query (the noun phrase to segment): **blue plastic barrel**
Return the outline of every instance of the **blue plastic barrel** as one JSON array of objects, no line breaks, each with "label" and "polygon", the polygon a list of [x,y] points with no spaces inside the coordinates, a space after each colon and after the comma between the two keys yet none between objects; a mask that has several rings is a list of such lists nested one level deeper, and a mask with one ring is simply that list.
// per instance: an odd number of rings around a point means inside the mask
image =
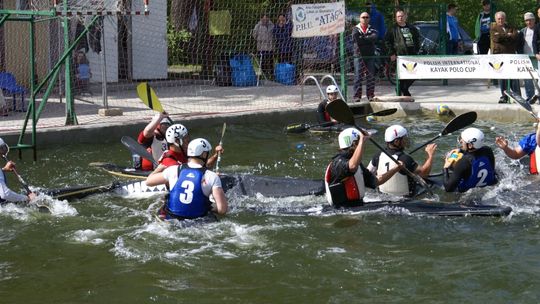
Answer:
[{"label": "blue plastic barrel", "polygon": [[289,85],[293,85],[295,82],[295,65],[287,63],[278,63],[275,68],[275,75],[276,81],[282,84]]},{"label": "blue plastic barrel", "polygon": [[230,59],[230,65],[232,69],[232,75],[231,73],[232,82],[233,86],[252,86],[256,85],[257,81],[255,72],[249,56],[244,54],[240,54],[235,56]]}]

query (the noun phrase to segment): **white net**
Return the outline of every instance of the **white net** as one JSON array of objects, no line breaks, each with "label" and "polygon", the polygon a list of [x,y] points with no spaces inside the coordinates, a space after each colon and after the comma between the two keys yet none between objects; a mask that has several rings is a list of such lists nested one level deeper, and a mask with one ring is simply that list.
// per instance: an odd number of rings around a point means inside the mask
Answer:
[{"label": "white net", "polygon": [[[35,53],[37,85],[58,62],[64,52],[88,26],[90,30],[82,36],[70,55],[72,91],[75,97],[75,111],[81,124],[92,123],[93,116],[103,105],[122,108],[125,115],[137,115],[146,119],[153,115],[153,111],[140,112],[146,106],[137,98],[136,85],[147,80],[155,90],[165,110],[173,115],[184,116],[252,112],[314,105],[320,100],[319,91],[311,81],[305,89],[304,101],[301,105],[301,83],[305,76],[333,74],[338,78],[340,69],[338,36],[299,38],[290,38],[291,15],[290,5],[301,1],[276,0],[262,4],[254,0],[222,1],[201,0],[185,1],[151,0],[148,4],[148,15],[136,16],[128,12],[145,11],[145,0],[117,1],[78,0],[69,2],[67,44],[61,15],[37,24]],[[19,85],[30,89],[29,56],[29,29],[9,20],[0,29],[0,50],[0,63],[5,71],[14,75]],[[54,80],[54,88],[41,117],[64,104],[66,78],[63,67]],[[275,30],[267,29],[272,41],[267,52],[261,51],[252,32],[265,13]],[[45,10],[54,8],[55,1],[28,1],[28,10]],[[113,12],[121,10],[121,15],[103,15],[93,24],[94,17],[101,9]],[[16,1],[4,1],[3,9],[13,9]],[[43,98],[47,85],[37,95],[38,102]],[[54,10],[61,11],[64,3],[59,0]],[[352,75],[352,65],[347,59],[347,71]],[[326,2],[316,0],[308,2]]]}]

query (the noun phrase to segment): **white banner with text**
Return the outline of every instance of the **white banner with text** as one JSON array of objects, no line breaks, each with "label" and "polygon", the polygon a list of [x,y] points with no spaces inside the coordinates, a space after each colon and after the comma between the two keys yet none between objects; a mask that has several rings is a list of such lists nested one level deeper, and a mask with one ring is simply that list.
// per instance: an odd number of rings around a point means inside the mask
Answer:
[{"label": "white banner with text", "polygon": [[498,54],[496,55],[445,56],[428,57],[414,56],[398,56],[397,63],[397,71],[400,79],[530,79],[531,75],[530,70],[535,78],[539,78],[528,55],[518,54]]},{"label": "white banner with text", "polygon": [[345,28],[345,1],[339,1],[341,2],[310,4],[299,4],[291,6],[293,19],[293,26],[292,37],[299,38],[321,36],[327,36],[344,32]]}]

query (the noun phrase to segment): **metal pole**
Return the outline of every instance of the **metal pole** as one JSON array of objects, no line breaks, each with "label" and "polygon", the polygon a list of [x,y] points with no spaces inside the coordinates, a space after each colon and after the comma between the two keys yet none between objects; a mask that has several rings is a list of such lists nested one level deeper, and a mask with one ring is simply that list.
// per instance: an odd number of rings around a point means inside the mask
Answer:
[{"label": "metal pole", "polygon": [[106,59],[106,54],[105,33],[104,28],[105,30],[105,23],[103,19],[102,18],[101,27],[101,45],[102,43],[100,58],[101,63],[102,89],[102,93],[103,105],[105,109],[108,109],[107,85],[107,80]]},{"label": "metal pole", "polygon": [[345,63],[345,39],[344,32],[343,32],[339,34],[340,50],[340,62],[341,86],[343,94],[345,98],[347,101],[348,93]]},{"label": "metal pole", "polygon": [[[35,34],[34,18],[32,15],[30,23],[30,49],[29,53],[30,59],[30,90],[31,94],[29,107],[31,107],[32,121],[32,138],[33,156],[33,160],[37,162],[37,154],[36,145],[37,141],[36,123],[35,94],[34,90],[35,86]],[[24,100],[22,100],[23,104],[22,106],[24,107]]]},{"label": "metal pole", "polygon": [[[65,87],[66,109],[66,125],[77,125],[77,118],[74,109],[74,98],[72,90],[72,85],[71,56],[67,56],[64,58],[65,72]],[[69,32],[70,34],[69,20],[67,16],[64,16],[63,19],[64,37],[64,41],[65,49],[69,49],[70,44],[69,41]],[[68,4],[67,0],[64,0],[64,10],[68,12]],[[71,55],[71,52],[68,54]]]}]

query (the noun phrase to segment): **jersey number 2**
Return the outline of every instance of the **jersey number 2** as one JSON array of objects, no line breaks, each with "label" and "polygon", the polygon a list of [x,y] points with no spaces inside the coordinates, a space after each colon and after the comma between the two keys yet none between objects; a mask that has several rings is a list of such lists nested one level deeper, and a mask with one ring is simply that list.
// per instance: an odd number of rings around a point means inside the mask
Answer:
[{"label": "jersey number 2", "polygon": [[478,183],[475,185],[478,187],[482,187],[487,185],[487,183],[485,181],[488,175],[488,171],[486,169],[482,169],[478,172],[477,176],[479,179]]},{"label": "jersey number 2", "polygon": [[179,194],[179,199],[181,203],[185,204],[189,204],[192,202],[193,198],[194,184],[192,181],[186,180],[182,182],[181,186],[184,190],[184,192]]}]

